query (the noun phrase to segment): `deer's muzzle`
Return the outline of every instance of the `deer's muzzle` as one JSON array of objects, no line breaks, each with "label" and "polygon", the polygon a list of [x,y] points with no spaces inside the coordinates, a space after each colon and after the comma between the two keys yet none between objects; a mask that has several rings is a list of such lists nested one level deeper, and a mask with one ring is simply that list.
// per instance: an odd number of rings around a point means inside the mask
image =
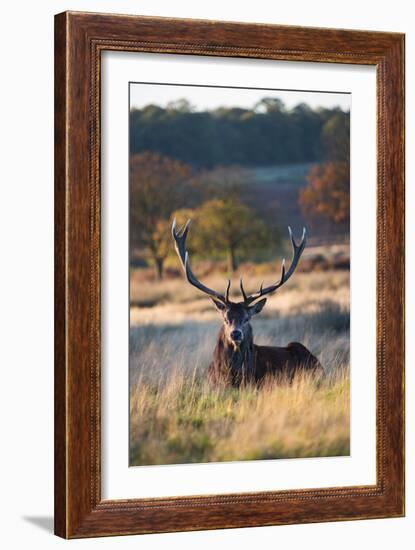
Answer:
[{"label": "deer's muzzle", "polygon": [[242,330],[238,329],[234,329],[230,334],[231,339],[236,343],[238,343],[242,342],[243,338],[243,334]]}]

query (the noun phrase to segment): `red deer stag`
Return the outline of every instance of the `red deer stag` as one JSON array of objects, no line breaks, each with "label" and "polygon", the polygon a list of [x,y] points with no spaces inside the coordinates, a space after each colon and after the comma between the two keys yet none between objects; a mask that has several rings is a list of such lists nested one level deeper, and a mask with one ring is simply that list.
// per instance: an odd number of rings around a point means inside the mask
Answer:
[{"label": "red deer stag", "polygon": [[196,278],[191,269],[186,244],[190,221],[189,219],[181,230],[176,231],[176,220],[173,220],[172,231],[176,251],[180,259],[189,283],[210,297],[223,319],[223,324],[218,335],[212,361],[208,369],[208,376],[211,383],[237,386],[247,383],[259,384],[267,376],[281,376],[291,380],[297,372],[304,371],[315,373],[324,373],[323,369],[317,358],[304,346],[297,342],[290,343],[285,347],[256,346],[253,341],[253,333],[250,321],[253,316],[261,312],[266,302],[265,296],[272,293],[285,284],[295,271],[306,243],[306,232],[304,227],[301,243],[297,245],[293,237],[291,228],[288,228],[293,248],[293,258],[289,269],[285,271],[285,260],[283,260],[280,280],[274,284],[265,288],[261,285],[259,291],[250,295],[246,294],[241,277],[240,284],[243,301],[236,303],[229,300],[230,280],[228,282],[226,293],[223,295],[207,287]]}]

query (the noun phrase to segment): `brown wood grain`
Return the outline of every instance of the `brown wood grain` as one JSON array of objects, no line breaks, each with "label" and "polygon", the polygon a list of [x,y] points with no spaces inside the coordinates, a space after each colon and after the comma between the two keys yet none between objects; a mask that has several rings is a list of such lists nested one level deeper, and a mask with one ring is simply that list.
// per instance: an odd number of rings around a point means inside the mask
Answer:
[{"label": "brown wood grain", "polygon": [[[404,512],[404,136],[404,36],[400,34],[311,28],[65,12],[55,17],[55,533],[65,538],[314,522],[402,516]],[[100,456],[100,127],[100,52],[109,49],[117,50],[375,65],[377,72],[377,157],[378,161],[377,212],[377,481],[375,486],[241,494],[109,501],[101,501]]]},{"label": "brown wood grain", "polygon": [[55,265],[54,292],[54,344],[55,348],[54,389],[54,437],[55,441],[54,468],[55,495],[54,504],[55,532],[61,534],[67,532],[65,523],[67,514],[66,501],[66,386],[65,378],[66,368],[65,354],[66,338],[66,294],[65,290],[66,270],[65,227],[65,211],[66,199],[65,192],[66,146],[66,88],[64,84],[66,79],[66,57],[65,53],[66,35],[66,27],[58,22],[57,18],[55,28],[55,142],[54,195],[55,199],[54,216],[55,239],[54,243]]}]

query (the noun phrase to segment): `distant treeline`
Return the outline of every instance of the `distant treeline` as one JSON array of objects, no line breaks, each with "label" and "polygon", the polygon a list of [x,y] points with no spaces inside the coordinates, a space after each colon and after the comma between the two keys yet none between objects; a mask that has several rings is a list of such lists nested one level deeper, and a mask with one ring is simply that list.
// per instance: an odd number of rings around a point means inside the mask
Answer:
[{"label": "distant treeline", "polygon": [[252,166],[315,162],[320,162],[324,156],[324,127],[332,117],[344,120],[344,125],[348,124],[349,114],[339,109],[311,109],[307,104],[300,104],[290,110],[286,109],[282,101],[274,98],[264,98],[251,109],[235,108],[220,108],[210,111],[194,111],[186,100],[181,100],[164,108],[154,105],[148,105],[141,109],[132,109],[130,115],[130,152],[134,154],[144,151],[152,151],[181,161],[192,166],[209,168],[219,165],[231,165]]}]

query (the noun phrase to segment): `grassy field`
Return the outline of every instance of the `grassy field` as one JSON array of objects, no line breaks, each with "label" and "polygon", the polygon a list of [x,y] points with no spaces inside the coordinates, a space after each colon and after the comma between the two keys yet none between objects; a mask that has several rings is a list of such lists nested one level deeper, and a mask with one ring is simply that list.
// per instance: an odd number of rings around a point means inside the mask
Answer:
[{"label": "grassy field", "polygon": [[[130,465],[140,465],[344,455],[349,455],[349,271],[333,270],[296,274],[284,288],[270,298],[262,314],[252,322],[255,342],[259,344],[284,345],[293,340],[302,342],[318,357],[325,370],[325,376],[318,381],[304,375],[295,379],[292,385],[269,382],[263,388],[216,389],[209,386],[205,378],[205,372],[210,360],[221,321],[209,300],[185,283],[181,277],[168,279],[158,284],[150,280],[146,273],[138,271],[131,275],[131,296],[133,304],[130,315]],[[263,280],[267,282],[275,279],[275,273],[259,273],[255,270],[245,277],[247,289],[252,289]],[[217,290],[224,286],[224,274],[212,273],[203,279]],[[236,277],[233,286],[237,289]]]}]

